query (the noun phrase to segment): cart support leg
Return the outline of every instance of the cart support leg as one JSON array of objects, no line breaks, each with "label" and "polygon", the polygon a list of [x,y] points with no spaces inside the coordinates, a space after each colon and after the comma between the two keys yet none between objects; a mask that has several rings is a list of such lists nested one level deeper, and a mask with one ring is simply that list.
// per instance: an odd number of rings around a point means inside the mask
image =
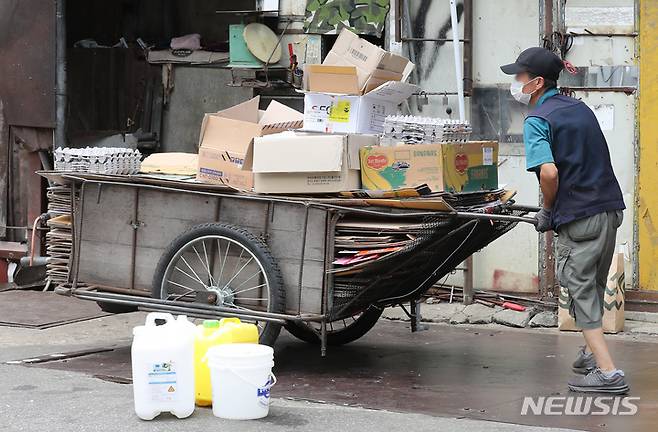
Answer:
[{"label": "cart support leg", "polygon": [[321,322],[321,332],[320,336],[321,342],[321,356],[324,357],[326,356],[327,348],[327,323],[325,318]]},{"label": "cart support leg", "polygon": [[426,324],[421,323],[422,316],[421,315],[421,303],[420,299],[415,299],[410,301],[410,308],[411,330],[412,332],[416,332],[426,330],[429,328]]},{"label": "cart support leg", "polygon": [[468,305],[472,304],[474,299],[473,294],[473,256],[471,255],[465,260],[464,275],[463,303],[464,305]]}]

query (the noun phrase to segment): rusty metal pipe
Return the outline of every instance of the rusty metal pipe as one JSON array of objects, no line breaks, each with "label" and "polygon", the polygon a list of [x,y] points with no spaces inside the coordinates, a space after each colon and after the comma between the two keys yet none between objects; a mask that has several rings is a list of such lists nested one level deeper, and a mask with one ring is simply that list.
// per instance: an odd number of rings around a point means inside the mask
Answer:
[{"label": "rusty metal pipe", "polygon": [[463,69],[464,94],[468,96],[472,95],[473,87],[473,44],[469,42],[473,41],[473,0],[464,0],[464,10],[463,14],[464,24],[464,30],[463,61]]},{"label": "rusty metal pipe", "polygon": [[66,0],[56,0],[56,84],[55,88],[56,96],[56,116],[55,135],[53,148],[66,147],[66,118],[67,96],[66,63]]},{"label": "rusty metal pipe", "polygon": [[537,225],[537,219],[530,217],[525,217],[509,215],[499,214],[473,213],[471,212],[455,212],[456,217],[466,219],[477,219],[494,221],[517,222],[522,222],[529,223],[533,225]]},{"label": "rusty metal pipe", "polygon": [[111,302],[115,301],[130,302],[124,304],[130,304],[134,306],[159,305],[163,306],[188,307],[204,311],[216,313],[220,312],[227,313],[248,315],[260,318],[271,318],[285,320],[310,320],[322,318],[320,316],[310,315],[290,315],[272,312],[252,311],[245,311],[233,308],[220,306],[216,306],[194,302],[190,302],[188,306],[179,301],[175,301],[120,294],[94,292],[90,291],[79,290],[72,292],[74,296],[90,300]]}]

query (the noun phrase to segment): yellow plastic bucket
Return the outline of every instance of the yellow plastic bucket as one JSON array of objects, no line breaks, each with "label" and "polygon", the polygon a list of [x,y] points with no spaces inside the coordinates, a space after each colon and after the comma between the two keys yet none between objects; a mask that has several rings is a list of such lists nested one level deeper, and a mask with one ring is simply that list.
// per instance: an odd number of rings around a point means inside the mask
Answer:
[{"label": "yellow plastic bucket", "polygon": [[215,346],[223,344],[240,343],[246,343],[257,344],[259,339],[258,330],[257,326],[253,324],[243,323],[237,318],[224,318],[219,321],[215,320],[207,320],[197,327],[195,338],[194,349],[195,391],[195,400],[197,405],[202,406],[210,406],[212,403],[212,393],[210,371],[207,363],[204,359],[209,348]]}]

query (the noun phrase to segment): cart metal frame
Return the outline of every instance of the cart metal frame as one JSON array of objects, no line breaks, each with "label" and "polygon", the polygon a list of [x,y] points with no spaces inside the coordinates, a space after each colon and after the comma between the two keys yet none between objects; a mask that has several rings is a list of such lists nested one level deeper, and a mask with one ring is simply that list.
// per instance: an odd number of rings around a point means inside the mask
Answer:
[{"label": "cart metal frame", "polygon": [[[72,230],[72,254],[70,266],[69,284],[57,288],[58,293],[83,299],[137,307],[147,311],[164,311],[204,318],[213,318],[225,316],[236,316],[243,319],[254,319],[280,324],[291,322],[316,323],[320,325],[319,334],[322,356],[327,352],[327,325],[333,317],[339,316],[354,306],[356,299],[332,313],[333,276],[330,271],[334,257],[334,235],[337,221],[346,215],[405,218],[439,218],[446,221],[461,219],[469,220],[452,231],[449,236],[455,235],[464,230],[475,230],[479,221],[488,221],[492,224],[499,222],[507,223],[510,229],[519,222],[535,223],[534,218],[519,216],[511,213],[523,214],[537,209],[509,204],[500,208],[498,213],[454,212],[436,212],[350,207],[318,200],[281,196],[257,195],[228,190],[205,190],[190,185],[158,184],[154,182],[133,181],[129,178],[114,178],[58,173],[47,177],[71,184]],[[198,301],[190,303],[152,298],[149,292],[135,289],[136,261],[138,231],[141,227],[138,210],[141,190],[193,195],[217,199],[216,221],[221,221],[220,207],[223,199],[235,199],[263,203],[267,205],[263,235],[268,235],[275,205],[301,206],[304,210],[299,258],[299,267],[296,279],[297,310],[284,313],[239,310],[235,308],[202,303]],[[85,202],[94,192],[98,203],[105,188],[122,187],[135,189],[131,226],[133,231],[132,236],[130,267],[130,288],[97,284],[90,280],[80,280],[80,273],[82,242],[85,226]],[[311,227],[324,230],[324,271],[319,309],[310,313],[303,310],[302,302],[305,291],[304,274],[307,256],[309,225],[309,214],[313,209],[326,212],[325,227]],[[424,279],[424,283],[413,289],[406,295],[376,301],[378,307],[385,307],[411,301],[412,305],[435,281],[434,276],[450,259],[446,260]],[[356,296],[365,295],[365,291]]]}]

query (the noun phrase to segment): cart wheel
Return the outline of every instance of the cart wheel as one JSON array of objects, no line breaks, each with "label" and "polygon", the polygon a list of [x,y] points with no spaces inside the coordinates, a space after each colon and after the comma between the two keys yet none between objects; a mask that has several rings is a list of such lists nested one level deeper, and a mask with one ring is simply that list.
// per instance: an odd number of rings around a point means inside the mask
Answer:
[{"label": "cart wheel", "polygon": [[[364,336],[377,322],[383,311],[383,310],[373,307],[369,307],[366,311],[352,317],[327,323],[327,344],[335,346],[350,343]],[[294,336],[299,339],[308,343],[319,344],[320,342],[319,334],[320,330],[319,324],[313,323],[315,330],[307,323],[295,322],[290,322],[286,325],[286,329]]]},{"label": "cart wheel", "polygon": [[108,302],[99,301],[96,302],[102,311],[115,314],[128,313],[138,311],[138,307],[121,304],[112,303]]},{"label": "cart wheel", "polygon": [[[266,244],[247,230],[232,225],[220,223],[211,223],[194,227],[177,237],[169,246],[161,258],[155,271],[152,296],[156,298],[185,302],[194,302],[200,293],[210,304],[235,308],[242,312],[255,311],[281,313],[285,312],[285,292],[280,271]],[[273,345],[280,332],[281,325],[264,321],[243,320],[258,325],[261,344]]]}]

